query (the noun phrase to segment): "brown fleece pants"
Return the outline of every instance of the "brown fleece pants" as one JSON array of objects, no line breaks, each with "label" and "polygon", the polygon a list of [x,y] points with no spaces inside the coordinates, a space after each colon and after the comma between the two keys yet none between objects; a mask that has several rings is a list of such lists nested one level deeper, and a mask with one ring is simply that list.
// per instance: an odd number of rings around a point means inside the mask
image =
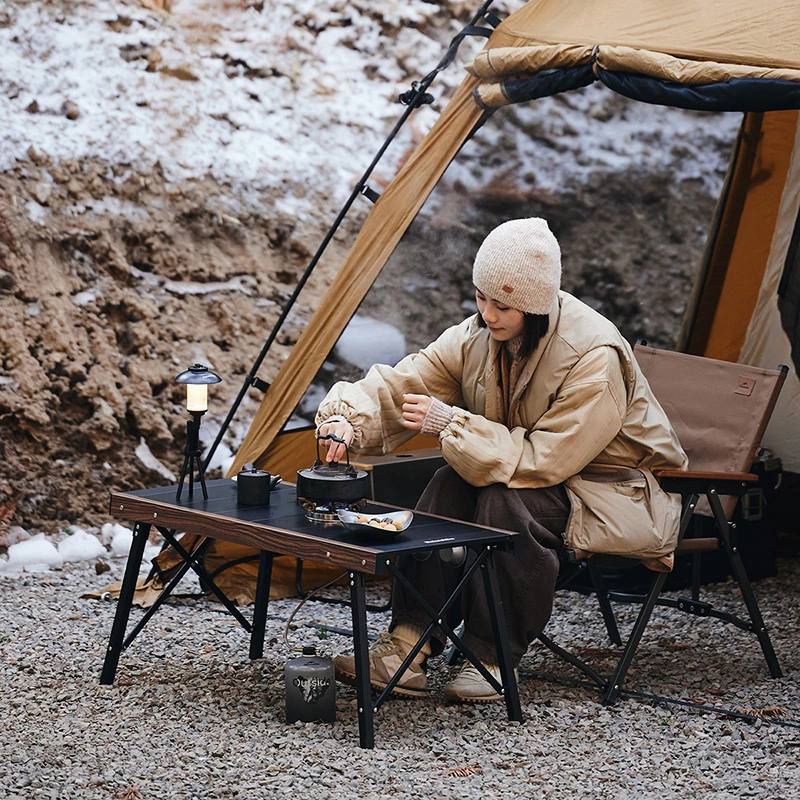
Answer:
[{"label": "brown fleece pants", "polygon": [[[449,465],[436,472],[416,506],[418,510],[521,533],[516,542],[516,552],[497,552],[495,558],[512,659],[516,667],[531,643],[543,629],[551,614],[555,584],[559,569],[558,553],[563,546],[562,535],[571,509],[564,485],[538,489],[513,490],[499,484],[478,488],[467,483]],[[497,664],[491,624],[481,571],[477,570],[448,615],[448,623],[455,628],[462,620],[465,626],[463,640],[483,662]],[[456,586],[466,568],[476,557],[469,550],[466,564],[456,567],[446,563],[435,552],[423,561],[412,555],[398,558],[397,566],[433,608],[441,608]],[[401,585],[395,582],[392,593],[392,627],[403,623],[426,629],[431,619]],[[445,642],[437,629],[431,642],[433,655],[442,652]]]}]

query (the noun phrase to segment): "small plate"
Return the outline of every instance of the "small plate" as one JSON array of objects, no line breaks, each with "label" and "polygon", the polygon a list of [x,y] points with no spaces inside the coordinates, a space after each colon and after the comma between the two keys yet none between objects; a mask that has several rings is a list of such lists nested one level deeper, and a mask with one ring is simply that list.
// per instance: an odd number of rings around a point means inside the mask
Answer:
[{"label": "small plate", "polygon": [[[390,538],[399,534],[410,526],[413,519],[413,511],[398,511],[379,514],[365,514],[348,510],[339,510],[337,513],[339,518],[348,530],[363,534],[368,534],[372,536]],[[399,522],[401,525],[400,529],[391,530],[357,522],[358,519],[364,519],[371,520]]]}]

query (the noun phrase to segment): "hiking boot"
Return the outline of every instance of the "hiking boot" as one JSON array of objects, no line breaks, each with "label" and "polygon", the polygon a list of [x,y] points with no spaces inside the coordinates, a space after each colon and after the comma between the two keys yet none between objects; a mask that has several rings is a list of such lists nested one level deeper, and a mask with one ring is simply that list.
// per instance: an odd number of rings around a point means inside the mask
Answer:
[{"label": "hiking boot", "polygon": [[[503,695],[497,692],[486,680],[472,663],[466,662],[462,667],[457,677],[448,683],[443,690],[444,696],[449,700],[465,702],[489,702],[503,699]],[[481,662],[493,677],[502,684],[499,666],[488,664]],[[515,670],[515,680],[518,672]]]},{"label": "hiking boot", "polygon": [[[378,641],[374,642],[370,648],[369,655],[370,683],[373,688],[383,690],[407,656],[413,645],[396,637],[391,633],[385,632],[380,634]],[[417,697],[426,695],[426,676],[424,671],[426,655],[421,651],[415,657],[394,688],[393,693],[400,695]],[[354,683],[356,679],[355,659],[351,656],[339,656],[334,659],[336,677],[346,683]]]}]

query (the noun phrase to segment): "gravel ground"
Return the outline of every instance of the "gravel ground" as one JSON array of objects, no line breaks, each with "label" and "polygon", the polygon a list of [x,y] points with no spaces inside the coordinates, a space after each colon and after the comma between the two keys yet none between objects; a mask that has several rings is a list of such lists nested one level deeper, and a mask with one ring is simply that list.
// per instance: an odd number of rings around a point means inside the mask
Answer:
[{"label": "gravel ground", "polygon": [[[281,670],[291,652],[283,642],[283,626],[297,601],[284,600],[271,603],[265,659],[249,661],[246,633],[211,601],[183,599],[164,607],[122,658],[114,687],[99,686],[99,672],[116,604],[79,597],[109,582],[85,562],[42,574],[0,575],[0,648],[5,690],[0,699],[0,796],[8,798],[61,798],[147,800],[154,798],[402,798],[531,797],[606,799],[754,797],[789,800],[800,797],[800,558],[779,560],[779,576],[757,582],[756,591],[786,677],[770,680],[755,638],[728,626],[658,608],[632,669],[630,685],[638,690],[709,703],[727,709],[780,715],[783,726],[765,719],[743,720],[630,697],[607,709],[586,686],[541,679],[540,672],[574,679],[577,674],[539,647],[533,647],[521,664],[520,689],[526,724],[508,723],[502,703],[474,707],[445,704],[438,692],[450,672],[440,658],[430,662],[431,697],[417,700],[391,699],[376,716],[376,749],[359,749],[354,688],[338,686],[336,724],[285,724]],[[612,663],[599,616],[591,599],[561,592],[548,632],[563,644],[580,646],[603,671]],[[327,655],[348,651],[348,637],[312,627],[313,622],[349,627],[349,609],[311,601],[298,612],[290,644],[314,643]],[[740,602],[733,584],[707,586],[705,599],[732,609]],[[387,614],[371,614],[369,624],[375,634],[386,626]],[[124,559],[113,560],[111,578],[121,577]],[[384,585],[370,587],[373,602],[383,599]],[[635,611],[623,608],[619,619],[626,626]]]}]

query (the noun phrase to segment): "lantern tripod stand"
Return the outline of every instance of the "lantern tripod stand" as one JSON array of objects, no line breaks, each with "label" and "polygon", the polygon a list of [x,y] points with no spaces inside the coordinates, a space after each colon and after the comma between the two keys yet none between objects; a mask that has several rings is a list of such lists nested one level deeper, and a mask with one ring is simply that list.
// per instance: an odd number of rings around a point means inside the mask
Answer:
[{"label": "lantern tripod stand", "polygon": [[180,500],[184,483],[188,472],[188,497],[192,500],[195,469],[202,491],[204,500],[208,500],[208,495],[204,477],[204,470],[201,455],[201,451],[199,439],[199,432],[203,411],[190,411],[191,419],[187,421],[187,435],[184,460],[180,475],[176,496],[176,500]]}]

